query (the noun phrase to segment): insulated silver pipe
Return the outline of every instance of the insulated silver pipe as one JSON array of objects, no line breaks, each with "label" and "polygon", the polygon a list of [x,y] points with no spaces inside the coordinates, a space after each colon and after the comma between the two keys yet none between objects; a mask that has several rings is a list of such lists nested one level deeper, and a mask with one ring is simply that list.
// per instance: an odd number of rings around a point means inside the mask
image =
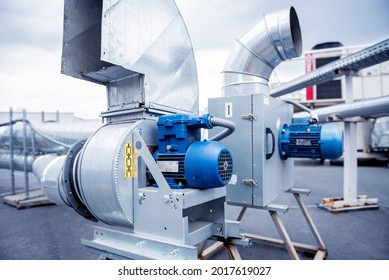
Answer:
[{"label": "insulated silver pipe", "polygon": [[[322,123],[326,122],[339,120],[353,117],[360,116],[367,118],[376,118],[385,116],[389,116],[389,96],[385,96],[361,101],[357,101],[350,103],[336,105],[318,109],[313,111],[318,115],[318,122]],[[306,112],[300,112],[293,115],[297,118],[305,117],[309,117],[309,114]]]},{"label": "insulated silver pipe", "polygon": [[[13,170],[22,171],[24,171],[25,163],[25,156],[20,154],[15,154],[13,155],[7,151],[5,151],[0,153],[0,169],[10,169],[11,159],[12,161]],[[28,171],[32,171],[32,167],[34,160],[34,156],[30,155],[28,156],[27,157],[27,169]]]},{"label": "insulated silver pipe", "polygon": [[269,88],[268,84],[270,76],[276,66],[285,60],[300,56],[302,51],[302,43],[300,27],[295,8],[291,8],[264,15],[263,19],[246,32],[243,36],[235,40],[227,63],[222,73],[222,96],[233,96],[258,93],[269,94]]},{"label": "insulated silver pipe", "polygon": [[[80,122],[57,123],[44,123],[36,127],[29,126],[27,132],[27,147],[30,152],[35,148],[36,152],[51,153],[66,153],[69,147],[76,142],[87,138],[95,132],[102,125],[101,121],[78,121]],[[0,128],[0,149],[4,149],[8,150],[11,144],[14,150],[22,150],[24,142],[23,131],[23,125],[16,121],[11,127],[3,125]],[[12,139],[10,136],[10,129],[12,129]],[[33,133],[36,133],[35,137],[33,137]]]}]

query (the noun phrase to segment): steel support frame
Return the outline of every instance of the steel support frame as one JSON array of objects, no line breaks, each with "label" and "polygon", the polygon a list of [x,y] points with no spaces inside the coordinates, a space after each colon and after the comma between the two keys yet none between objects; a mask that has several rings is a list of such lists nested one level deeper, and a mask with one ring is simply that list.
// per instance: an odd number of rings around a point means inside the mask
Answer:
[{"label": "steel support frame", "polygon": [[22,112],[23,118],[23,144],[24,164],[24,171],[25,191],[25,199],[29,199],[30,198],[29,189],[29,179],[27,163],[28,156],[27,139],[27,114],[25,109],[24,108]]},{"label": "steel support frame", "polygon": [[[236,260],[241,259],[236,245],[250,246],[250,240],[241,236],[239,230],[239,222],[225,220],[225,225],[222,225],[226,232],[222,235],[214,234],[208,234],[208,224],[202,232],[198,231],[200,237],[203,237],[202,233],[207,233],[207,236],[199,242],[204,242],[199,255],[196,241],[192,243],[188,241],[184,242],[176,237],[170,240],[157,234],[159,232],[147,232],[147,229],[139,230],[139,222],[134,224],[133,230],[129,232],[120,231],[96,226],[91,228],[93,228],[94,236],[92,240],[81,239],[81,242],[89,251],[100,254],[102,259],[166,259],[171,260],[194,259],[206,259],[222,247],[226,249],[229,258]],[[164,214],[168,219],[176,222],[187,221],[187,217],[182,216],[183,209],[202,204],[196,199],[197,204],[191,205],[190,201],[185,201],[190,199],[191,194],[185,194],[186,200],[177,198],[178,191],[175,192],[170,188],[147,147],[138,129],[132,135],[132,140],[137,151],[137,156],[142,158],[156,181],[158,185],[158,196],[165,205],[164,198],[171,196],[168,207],[172,206],[172,211],[168,212],[164,209]],[[224,193],[220,190],[213,190],[206,202],[216,200],[218,195]],[[215,244],[206,249],[205,248],[208,239],[217,240]],[[137,180],[133,180],[136,187],[136,194],[139,190],[146,191],[139,188]],[[187,239],[191,232],[184,232]],[[204,190],[202,196],[207,200]],[[134,198],[134,203],[137,203],[138,198]],[[146,196],[151,196],[153,191]]]},{"label": "steel support frame", "polygon": [[[301,194],[309,195],[310,191],[305,189],[290,189],[288,192],[293,194],[304,217],[317,243],[317,246],[302,243],[292,242],[287,231],[278,214],[278,212],[286,213],[288,209],[283,206],[277,207],[276,205],[272,205],[269,207],[259,208],[268,211],[280,235],[281,239],[270,238],[259,235],[247,233],[243,234],[243,236],[251,241],[255,241],[277,246],[285,247],[289,254],[292,260],[300,260],[297,250],[314,255],[314,260],[324,260],[327,256],[327,249],[302,198]],[[233,240],[217,241],[210,246],[206,248],[206,240],[204,243],[199,254],[199,259],[207,259],[221,249],[225,248],[230,259],[237,260],[241,259],[240,255]],[[243,206],[238,216],[237,221],[241,222],[248,207]]]},{"label": "steel support frame", "polygon": [[10,148],[10,170],[11,190],[11,194],[14,195],[15,195],[16,192],[15,187],[15,179],[14,160],[14,154],[13,135],[13,110],[14,109],[10,108],[9,115],[9,128],[10,136],[9,134]]},{"label": "steel support frame", "polygon": [[[288,233],[279,216],[277,211],[274,209],[269,210],[265,208],[263,209],[268,211],[276,227],[281,239],[271,238],[253,234],[244,234],[245,237],[249,238],[253,241],[256,241],[272,245],[285,247],[289,254],[292,260],[298,260],[300,259],[297,251],[301,251],[305,253],[314,254],[314,260],[322,260],[326,258],[327,254],[327,250],[325,245],[321,237],[301,196],[301,194],[309,195],[310,191],[309,190],[301,189],[290,189],[288,192],[293,194],[304,217],[317,243],[317,246],[293,242],[291,240]],[[243,207],[239,215],[242,219],[247,207]]]},{"label": "steel support frame", "polygon": [[[238,239],[227,239],[229,238],[217,241],[208,247],[207,246],[208,240],[205,240],[200,250],[199,249],[198,259],[200,260],[204,260],[209,258],[213,255],[219,251],[224,248],[230,260],[242,260],[242,259],[239,252],[237,248],[237,244],[242,245],[237,242],[239,244],[234,243]],[[244,237],[243,239],[244,239],[243,243],[247,243],[244,245],[247,246],[251,245],[251,240],[248,239]]]}]

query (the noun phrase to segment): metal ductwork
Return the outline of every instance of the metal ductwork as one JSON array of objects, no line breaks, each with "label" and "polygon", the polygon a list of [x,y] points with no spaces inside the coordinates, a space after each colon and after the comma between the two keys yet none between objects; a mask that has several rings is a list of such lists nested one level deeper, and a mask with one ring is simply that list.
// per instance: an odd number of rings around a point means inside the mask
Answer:
[{"label": "metal ductwork", "polygon": [[198,113],[198,85],[196,65],[191,42],[186,27],[174,0],[151,0],[147,1],[137,0],[65,0],[63,48],[62,57],[62,73],[106,86],[108,97],[108,112],[112,112],[145,107],[156,110],[170,111],[174,108]]},{"label": "metal ductwork", "polygon": [[[100,121],[82,121],[78,122],[57,123],[53,122],[43,123],[35,127],[29,124],[26,131],[26,147],[28,152],[43,153],[57,153],[64,154],[73,143],[87,138],[94,133],[97,129],[103,125]],[[0,148],[6,150],[10,150],[10,142],[12,141],[14,152],[20,154],[23,149],[24,136],[23,135],[23,125],[21,121],[17,123],[13,124],[13,132],[11,140],[9,126],[0,127]]]},{"label": "metal ductwork", "polygon": [[13,169],[16,170],[20,171],[24,171],[25,167],[26,167],[28,172],[32,171],[32,165],[34,161],[35,157],[31,155],[27,156],[27,160],[26,161],[24,155],[18,154],[11,155],[10,153],[1,150],[0,155],[0,169],[10,169],[11,161],[12,159],[13,161]]},{"label": "metal ductwork", "polygon": [[264,15],[262,20],[257,23],[239,38],[235,40],[228,60],[222,74],[222,96],[235,96],[249,93],[250,94],[269,94],[269,88],[268,84],[270,75],[275,67],[285,60],[300,56],[302,51],[302,43],[300,27],[295,8],[291,8]]}]

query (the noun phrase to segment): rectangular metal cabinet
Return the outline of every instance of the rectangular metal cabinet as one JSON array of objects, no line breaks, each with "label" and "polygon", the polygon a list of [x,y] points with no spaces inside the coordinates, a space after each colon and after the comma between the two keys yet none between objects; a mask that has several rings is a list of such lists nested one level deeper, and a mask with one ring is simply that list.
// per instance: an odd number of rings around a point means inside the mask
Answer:
[{"label": "rectangular metal cabinet", "polygon": [[[293,163],[293,159],[282,160],[279,154],[278,142],[278,138],[280,130],[285,123],[289,124],[293,114],[293,106],[278,99],[273,98],[267,95],[257,94],[254,95],[249,95],[209,99],[209,113],[216,117],[224,118],[234,121],[237,127],[234,133],[221,141],[232,153],[234,169],[233,176],[227,187],[227,203],[237,205],[252,207],[264,207],[279,196],[279,194],[293,187],[293,178],[292,173]],[[209,138],[221,131],[221,128],[215,128],[209,131]]]}]

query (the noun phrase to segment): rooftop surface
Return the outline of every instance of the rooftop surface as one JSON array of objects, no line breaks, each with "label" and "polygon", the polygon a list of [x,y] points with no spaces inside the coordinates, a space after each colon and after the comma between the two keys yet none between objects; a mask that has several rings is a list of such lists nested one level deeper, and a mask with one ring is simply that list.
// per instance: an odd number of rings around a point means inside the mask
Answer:
[{"label": "rooftop surface", "polygon": [[[312,194],[303,198],[307,206],[328,251],[327,259],[334,260],[389,260],[389,168],[382,166],[359,166],[358,171],[358,194],[379,199],[379,208],[375,209],[350,211],[337,213],[332,213],[320,207],[323,198],[332,197],[341,197],[343,192],[343,166],[320,165],[312,161],[296,163],[295,170],[295,187],[310,189]],[[18,210],[10,205],[0,203],[0,260],[43,260],[52,259],[56,260],[99,259],[98,255],[86,251],[80,241],[82,239],[92,239],[92,230],[90,226],[96,224],[81,217],[72,209],[66,206],[49,205]],[[292,240],[296,242],[317,245],[310,231],[292,194],[284,193],[273,203],[289,205],[289,211],[285,214],[279,214]],[[248,209],[241,223],[241,229],[246,232],[270,237],[279,238],[276,228],[268,212],[263,210],[253,209]],[[241,257],[248,260],[266,259],[275,260],[290,259],[286,249],[255,242],[251,247],[238,247]],[[0,170],[0,195],[10,191],[10,170]],[[24,185],[24,176],[22,172],[16,172],[16,186],[18,191],[23,191]],[[228,206],[227,215],[229,219],[236,219],[241,208],[235,206]],[[225,251],[220,251],[211,258],[216,259],[228,259]],[[30,174],[30,188],[38,188],[38,183],[34,176]],[[310,257],[301,255],[302,260]]]}]

